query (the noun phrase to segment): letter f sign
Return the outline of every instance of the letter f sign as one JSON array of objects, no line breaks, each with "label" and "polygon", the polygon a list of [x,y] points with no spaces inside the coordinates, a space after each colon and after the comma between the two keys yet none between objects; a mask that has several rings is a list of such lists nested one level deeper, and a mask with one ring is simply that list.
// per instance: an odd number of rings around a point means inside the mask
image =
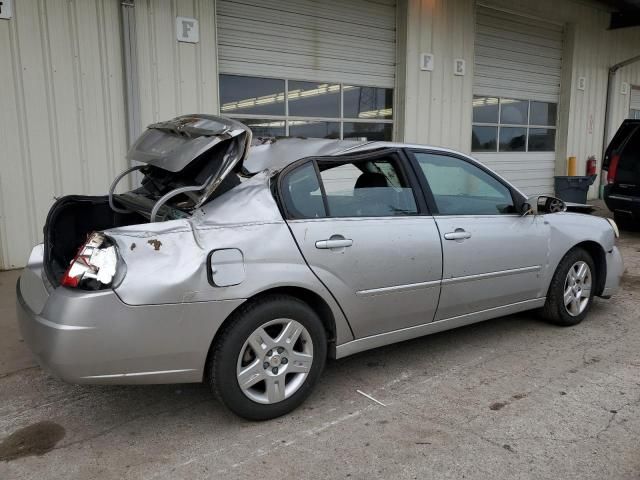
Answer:
[{"label": "letter f sign", "polygon": [[12,0],[0,0],[0,19],[8,19],[12,18]]},{"label": "letter f sign", "polygon": [[177,17],[176,22],[176,26],[177,40],[181,42],[193,43],[197,43],[199,40],[199,27],[198,20],[193,18],[183,17]]}]

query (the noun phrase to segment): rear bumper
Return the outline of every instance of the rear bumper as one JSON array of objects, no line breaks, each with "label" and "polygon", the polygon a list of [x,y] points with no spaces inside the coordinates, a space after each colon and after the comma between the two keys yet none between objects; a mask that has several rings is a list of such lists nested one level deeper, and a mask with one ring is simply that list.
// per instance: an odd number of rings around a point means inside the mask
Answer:
[{"label": "rear bumper", "polygon": [[97,383],[126,384],[202,382],[204,368],[210,344],[220,325],[243,300],[158,305],[132,306],[123,303],[113,291],[82,292],[60,287],[51,291],[40,313],[33,310],[38,305],[30,305],[22,293],[33,288],[34,277],[23,274],[17,284],[17,315],[22,336],[42,367],[65,381],[72,383]]},{"label": "rear bumper", "polygon": [[618,248],[614,246],[612,251],[606,254],[607,270],[607,275],[605,285],[601,297],[608,298],[612,296],[618,290],[624,270],[624,266],[622,257]]},{"label": "rear bumper", "polygon": [[605,188],[603,197],[607,207],[610,211],[625,215],[632,217],[636,220],[640,219],[640,197],[639,197],[617,193],[612,193],[606,185]]}]

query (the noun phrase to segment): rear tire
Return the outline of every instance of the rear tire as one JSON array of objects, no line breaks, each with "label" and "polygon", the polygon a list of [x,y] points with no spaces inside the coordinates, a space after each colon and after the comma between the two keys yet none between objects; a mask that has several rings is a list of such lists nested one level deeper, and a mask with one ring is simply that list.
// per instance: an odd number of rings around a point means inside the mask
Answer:
[{"label": "rear tire", "polygon": [[318,380],[324,368],[327,352],[327,337],[321,319],[309,305],[297,298],[284,295],[273,295],[245,304],[235,313],[216,340],[207,367],[209,383],[214,393],[230,411],[248,420],[268,420],[288,413],[296,408],[308,397]]},{"label": "rear tire", "polygon": [[549,322],[562,326],[570,326],[579,324],[587,315],[591,307],[597,283],[595,266],[592,258],[588,252],[581,248],[575,248],[567,253],[558,266],[550,284],[545,304],[542,310],[543,317]]}]

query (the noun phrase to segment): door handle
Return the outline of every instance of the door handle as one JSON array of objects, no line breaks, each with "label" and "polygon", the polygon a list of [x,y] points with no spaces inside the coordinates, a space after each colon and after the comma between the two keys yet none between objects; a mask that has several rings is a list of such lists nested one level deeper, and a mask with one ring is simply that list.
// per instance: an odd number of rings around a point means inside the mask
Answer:
[{"label": "door handle", "polygon": [[444,234],[444,238],[447,240],[462,240],[471,238],[471,232],[468,232],[461,228],[456,228],[454,232],[449,232]]},{"label": "door handle", "polygon": [[347,239],[341,236],[334,235],[330,239],[320,240],[316,241],[315,246],[319,249],[329,249],[349,247],[353,244],[353,239]]}]

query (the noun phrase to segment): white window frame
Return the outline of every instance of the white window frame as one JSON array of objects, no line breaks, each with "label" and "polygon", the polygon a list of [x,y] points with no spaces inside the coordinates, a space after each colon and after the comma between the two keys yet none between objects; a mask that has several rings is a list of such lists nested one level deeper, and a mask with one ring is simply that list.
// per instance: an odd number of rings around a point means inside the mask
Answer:
[{"label": "white window frame", "polygon": [[[284,122],[285,132],[285,136],[289,137],[291,122],[299,121],[339,123],[339,138],[344,139],[344,123],[385,124],[393,125],[394,121],[393,116],[393,108],[394,102],[392,101],[392,119],[370,118],[358,118],[344,117],[344,87],[349,86],[367,88],[374,88],[391,89],[395,97],[395,89],[393,88],[370,85],[353,85],[352,83],[336,82],[327,82],[319,80],[305,80],[274,77],[243,75],[239,75],[231,73],[220,73],[219,76],[226,75],[241,76],[259,79],[265,79],[284,80],[285,84],[284,99],[285,111],[285,115],[271,115],[257,114],[235,113],[225,113],[222,109],[222,104],[219,97],[221,115],[231,118],[244,119],[269,120],[280,121]],[[340,96],[339,107],[339,117],[294,116],[289,115],[289,104],[288,100],[289,90],[289,81],[295,81],[315,83],[324,83],[332,85],[339,85]],[[393,127],[391,130],[393,136]]]},{"label": "white window frame", "polygon": [[[517,98],[497,97],[494,95],[484,95],[474,94],[472,99],[479,98],[498,98],[498,123],[486,122],[472,122],[472,126],[489,127],[497,127],[496,146],[496,150],[472,150],[472,153],[503,154],[526,153],[545,153],[555,152],[556,146],[551,150],[540,151],[540,150],[529,151],[529,133],[530,129],[550,129],[556,131],[554,138],[554,144],[557,140],[558,103],[545,101]],[[502,106],[504,100],[528,102],[527,109],[527,124],[517,124],[501,123],[502,117]],[[525,151],[500,150],[500,135],[502,127],[525,128]],[[531,103],[533,102],[552,104],[556,105],[556,112],[555,125],[539,125],[530,123]]]}]

